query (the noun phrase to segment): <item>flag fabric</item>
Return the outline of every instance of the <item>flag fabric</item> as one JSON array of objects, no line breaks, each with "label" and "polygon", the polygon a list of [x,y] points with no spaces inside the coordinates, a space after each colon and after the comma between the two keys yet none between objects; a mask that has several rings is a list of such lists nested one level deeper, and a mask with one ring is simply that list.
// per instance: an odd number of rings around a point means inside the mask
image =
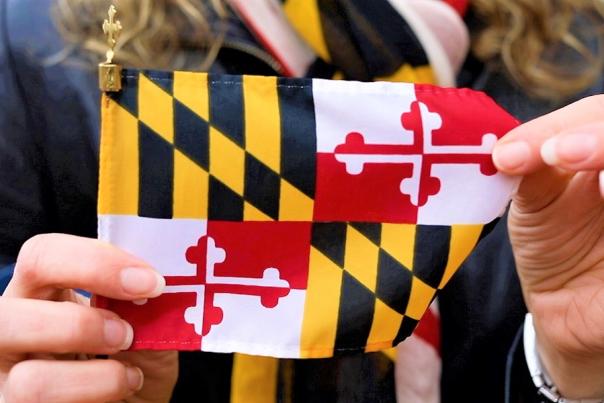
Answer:
[{"label": "flag fabric", "polygon": [[497,140],[518,123],[483,93],[401,83],[372,83],[267,77],[206,75],[202,73],[125,71],[123,92],[103,96],[99,212],[99,237],[145,259],[167,278],[165,294],[151,301],[123,302],[96,297],[97,306],[114,310],[135,327],[134,349],[168,349],[231,352],[290,358],[315,358],[356,351],[376,351],[392,347],[410,334],[434,298],[505,209],[517,181],[496,172],[490,153]]},{"label": "flag fabric", "polygon": [[[290,24],[315,53],[317,58],[310,70],[312,75],[324,78],[350,77],[364,81],[372,81],[378,77],[391,79],[395,81],[433,81],[433,73],[425,48],[407,15],[399,13],[396,0],[380,0],[368,2],[363,0],[282,0],[282,8]],[[257,24],[247,24],[262,38],[263,27],[260,20]],[[244,2],[240,0],[234,0],[235,4]],[[255,3],[265,3],[261,0],[256,0]]]},{"label": "flag fabric", "polygon": [[[421,0],[374,0],[369,2],[364,0],[229,0],[229,2],[264,46],[284,67],[284,71],[321,78],[343,78],[352,80],[436,83],[446,86],[454,86],[460,69],[469,49],[469,32],[462,19],[468,4],[466,0],[429,1]],[[267,24],[267,15],[278,15],[278,1],[287,20],[296,33],[313,52],[315,56],[310,64],[305,50],[297,49],[293,41],[288,41],[287,46],[282,46],[283,32],[275,33],[273,27],[279,25],[276,21]],[[260,16],[258,10],[263,8],[270,10]]]}]

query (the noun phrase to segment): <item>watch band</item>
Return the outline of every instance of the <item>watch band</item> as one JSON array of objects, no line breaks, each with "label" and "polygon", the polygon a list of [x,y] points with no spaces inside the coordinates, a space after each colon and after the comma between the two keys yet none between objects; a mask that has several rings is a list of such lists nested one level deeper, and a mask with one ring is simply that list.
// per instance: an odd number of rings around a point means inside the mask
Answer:
[{"label": "watch band", "polygon": [[604,399],[587,399],[575,400],[567,399],[561,396],[546,370],[543,366],[539,357],[537,349],[536,336],[532,316],[529,312],[525,318],[523,337],[525,357],[526,361],[533,383],[537,389],[537,393],[544,398],[546,402],[561,403],[604,403]]}]

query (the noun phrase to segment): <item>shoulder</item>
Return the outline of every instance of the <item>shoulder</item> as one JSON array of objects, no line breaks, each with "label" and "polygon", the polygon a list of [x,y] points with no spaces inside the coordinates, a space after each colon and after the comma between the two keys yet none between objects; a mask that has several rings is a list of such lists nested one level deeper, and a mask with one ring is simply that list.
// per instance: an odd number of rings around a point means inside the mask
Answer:
[{"label": "shoulder", "polygon": [[[0,59],[4,59],[12,71],[11,80],[16,80],[30,109],[40,107],[44,110],[51,109],[60,100],[62,105],[76,103],[84,105],[88,114],[92,115],[96,121],[97,110],[95,74],[92,69],[83,67],[82,64],[72,63],[61,56],[67,53],[66,45],[57,29],[53,19],[53,10],[57,3],[57,0],[0,0],[1,7],[0,16]],[[6,72],[0,74],[6,76]]]},{"label": "shoulder", "polygon": [[[7,106],[0,108],[0,142],[12,144],[13,154],[29,153],[21,165],[29,170],[30,176],[20,181],[32,184],[40,182],[40,192],[36,193],[27,188],[23,190],[24,197],[30,194],[37,198],[30,203],[40,205],[41,222],[51,217],[56,226],[43,228],[45,232],[57,231],[90,236],[95,235],[95,210],[98,157],[99,107],[99,93],[94,69],[56,56],[65,50],[65,44],[53,22],[52,11],[58,0],[0,0],[0,105]],[[4,204],[11,209],[13,201],[0,187],[0,204]],[[0,225],[0,247],[3,242]],[[17,217],[16,220],[25,221],[26,217]],[[2,178],[0,185],[7,182],[7,178]],[[30,224],[23,223],[24,228]]]},{"label": "shoulder", "polygon": [[56,52],[61,50],[63,46],[60,36],[52,21],[52,9],[55,3],[55,0],[4,0],[2,17],[3,33],[5,45],[14,50],[28,54],[31,58],[43,58]]}]

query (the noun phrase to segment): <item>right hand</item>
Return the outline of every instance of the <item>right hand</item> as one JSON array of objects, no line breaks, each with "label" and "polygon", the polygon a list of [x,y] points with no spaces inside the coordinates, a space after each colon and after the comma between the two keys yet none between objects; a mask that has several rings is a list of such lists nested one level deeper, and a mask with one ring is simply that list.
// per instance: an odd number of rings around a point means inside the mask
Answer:
[{"label": "right hand", "polygon": [[[129,348],[133,339],[132,327],[112,312],[90,307],[87,299],[77,294],[73,289],[84,289],[96,294],[120,300],[136,300],[160,296],[165,284],[164,279],[144,262],[104,242],[65,235],[53,234],[36,236],[25,243],[19,254],[13,278],[0,302],[0,402],[11,403],[43,402],[48,403],[98,403],[123,400],[130,402],[160,403],[169,402],[178,374],[178,357],[176,352],[120,352]],[[110,355],[109,359],[95,359],[95,355]]]}]

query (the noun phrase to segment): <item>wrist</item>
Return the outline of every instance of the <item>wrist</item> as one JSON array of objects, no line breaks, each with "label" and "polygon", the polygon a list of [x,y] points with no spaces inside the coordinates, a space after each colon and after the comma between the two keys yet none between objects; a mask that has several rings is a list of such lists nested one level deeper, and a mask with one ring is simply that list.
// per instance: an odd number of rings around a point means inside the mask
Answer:
[{"label": "wrist", "polygon": [[551,346],[546,337],[540,337],[539,328],[533,320],[531,314],[527,314],[525,322],[524,339],[525,356],[533,382],[542,395],[550,399],[547,401],[566,403],[597,403],[604,402],[604,360],[600,358],[594,358],[594,354],[586,355],[566,354]]}]

